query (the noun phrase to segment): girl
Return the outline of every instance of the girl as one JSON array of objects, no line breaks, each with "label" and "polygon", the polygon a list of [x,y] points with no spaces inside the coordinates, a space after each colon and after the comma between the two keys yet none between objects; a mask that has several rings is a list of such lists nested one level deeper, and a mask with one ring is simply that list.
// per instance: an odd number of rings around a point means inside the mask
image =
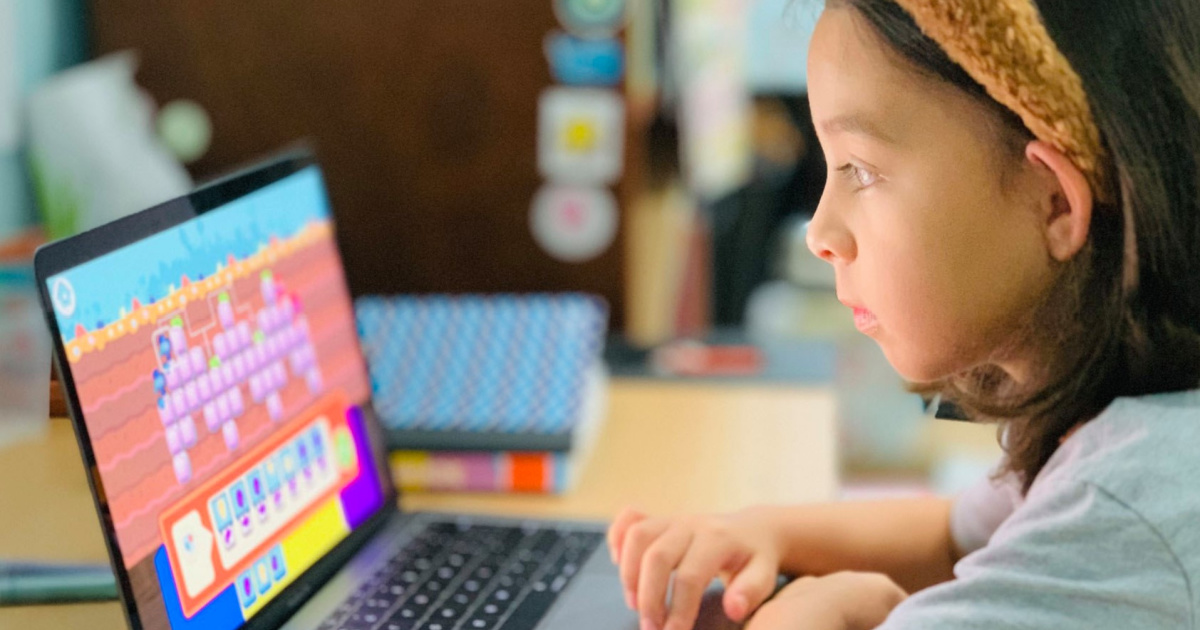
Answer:
[{"label": "girl", "polygon": [[[914,0],[828,0],[811,42],[808,96],[830,173],[808,233],[809,247],[836,270],[838,294],[862,331],[878,342],[896,370],[926,392],[946,395],[978,418],[999,421],[1007,456],[997,473],[953,501],[934,499],[747,510],[728,515],[657,519],[626,509],[609,529],[609,547],[644,630],[690,629],[703,591],[713,577],[724,579],[724,612],[755,630],[884,628],[888,630],[1196,628],[1200,586],[1200,200],[1200,2],[1193,0]],[[778,572],[803,576],[770,599]]]}]

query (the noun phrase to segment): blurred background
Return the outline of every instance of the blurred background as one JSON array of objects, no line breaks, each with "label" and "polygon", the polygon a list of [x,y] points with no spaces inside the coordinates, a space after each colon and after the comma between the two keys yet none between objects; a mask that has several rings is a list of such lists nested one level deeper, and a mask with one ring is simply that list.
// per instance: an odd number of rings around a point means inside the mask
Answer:
[{"label": "blurred background", "polygon": [[[829,387],[838,393],[839,446],[846,476],[871,486],[878,473],[918,488],[952,491],[995,460],[993,428],[930,422],[924,401],[907,393],[874,344],[855,332],[850,312],[835,301],[832,271],[805,248],[804,231],[821,194],[826,168],[808,116],[805,67],[808,40],[822,3],[816,0],[545,0],[404,2],[400,1],[178,0],[153,5],[133,0],[0,0],[0,251],[1,365],[12,392],[49,373],[49,348],[37,335],[41,315],[28,296],[27,253],[42,240],[63,237],[163,201],[300,141],[315,151],[325,171],[353,294],[588,292],[602,296],[611,308],[605,360],[616,377]],[[44,387],[9,406],[39,420],[45,417]],[[0,440],[21,433],[20,422],[0,420]]]}]

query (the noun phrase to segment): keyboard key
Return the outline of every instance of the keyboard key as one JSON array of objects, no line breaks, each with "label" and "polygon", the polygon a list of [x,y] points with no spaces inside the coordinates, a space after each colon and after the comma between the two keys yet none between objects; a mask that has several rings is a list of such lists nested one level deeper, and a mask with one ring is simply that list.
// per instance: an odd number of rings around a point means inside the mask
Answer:
[{"label": "keyboard key", "polygon": [[337,627],[343,630],[372,630],[380,620],[376,615],[364,615],[360,613],[355,613],[339,624]]},{"label": "keyboard key", "polygon": [[454,523],[433,523],[415,535],[320,626],[320,630],[367,630],[473,630],[496,629],[501,618],[512,619],[503,625],[513,628],[534,626],[593,550],[603,541],[599,532],[568,532],[539,528],[532,523],[517,527],[475,525],[461,521]]},{"label": "keyboard key", "polygon": [[535,627],[556,599],[558,595],[548,592],[530,592],[526,596],[505,621],[502,628],[515,630],[526,629]]}]

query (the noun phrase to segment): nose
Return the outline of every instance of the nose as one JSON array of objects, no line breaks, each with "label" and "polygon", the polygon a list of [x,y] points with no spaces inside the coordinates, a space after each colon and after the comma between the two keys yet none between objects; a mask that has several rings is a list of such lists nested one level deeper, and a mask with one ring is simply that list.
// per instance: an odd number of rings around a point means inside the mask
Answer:
[{"label": "nose", "polygon": [[806,243],[811,252],[819,258],[831,264],[847,264],[856,258],[856,242],[850,230],[829,205],[826,198],[823,198],[806,230]]}]

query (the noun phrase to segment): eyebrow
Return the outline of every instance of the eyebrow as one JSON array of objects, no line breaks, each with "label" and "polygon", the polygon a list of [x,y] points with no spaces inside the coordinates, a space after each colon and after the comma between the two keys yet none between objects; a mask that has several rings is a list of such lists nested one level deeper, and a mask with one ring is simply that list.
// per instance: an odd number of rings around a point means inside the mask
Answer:
[{"label": "eyebrow", "polygon": [[888,144],[896,144],[897,142],[892,136],[881,129],[878,125],[861,114],[855,113],[839,116],[821,123],[821,128],[826,134],[849,133],[871,137]]}]

